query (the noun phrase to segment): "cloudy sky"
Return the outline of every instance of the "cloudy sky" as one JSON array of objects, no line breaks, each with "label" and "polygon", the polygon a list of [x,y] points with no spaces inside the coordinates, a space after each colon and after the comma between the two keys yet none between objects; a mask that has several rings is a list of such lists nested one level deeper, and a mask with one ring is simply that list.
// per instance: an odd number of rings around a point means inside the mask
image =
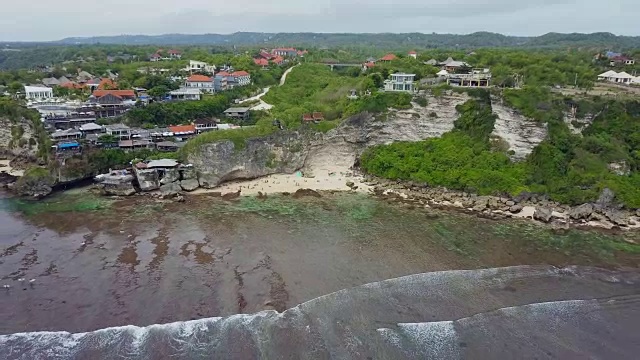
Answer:
[{"label": "cloudy sky", "polygon": [[130,34],[200,33],[232,33],[238,31],[277,32],[406,32],[469,33],[477,31],[488,31],[514,35],[539,35],[549,32],[609,32],[625,35],[640,35],[640,7],[637,0],[279,0],[275,2],[260,0],[187,0],[183,1],[169,0],[34,0],[28,1],[0,0],[0,41],[26,41],[57,40],[65,37]]}]

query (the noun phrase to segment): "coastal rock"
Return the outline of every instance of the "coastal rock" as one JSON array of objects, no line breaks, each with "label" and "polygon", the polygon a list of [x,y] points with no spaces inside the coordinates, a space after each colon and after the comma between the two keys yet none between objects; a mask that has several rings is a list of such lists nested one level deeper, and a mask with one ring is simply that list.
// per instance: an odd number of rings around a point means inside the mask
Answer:
[{"label": "coastal rock", "polygon": [[615,193],[611,190],[608,188],[604,188],[599,197],[596,203],[599,207],[604,208],[610,207],[613,203],[615,197]]},{"label": "coastal rock", "polygon": [[166,185],[180,180],[180,173],[178,169],[170,169],[166,171],[165,171],[164,175],[160,181],[161,186],[162,185]]},{"label": "coastal rock", "polygon": [[510,207],[514,206],[515,204],[515,202],[511,200],[509,200],[505,202],[506,205]]},{"label": "coastal rock", "polygon": [[134,169],[135,173],[140,189],[144,192],[156,190],[160,188],[160,181],[158,172],[154,169]]},{"label": "coastal rock", "polygon": [[509,212],[514,213],[514,214],[517,213],[521,212],[523,210],[523,206],[519,204],[515,204],[509,208]]},{"label": "coastal rock", "polygon": [[311,189],[299,189],[294,193],[293,197],[297,199],[297,198],[306,197],[313,197],[320,198],[321,196],[318,192]]},{"label": "coastal rock", "polygon": [[166,197],[170,197],[178,195],[182,190],[181,186],[177,183],[170,183],[161,186],[160,189],[162,196]]},{"label": "coastal rock", "polygon": [[12,190],[21,196],[27,196],[39,199],[51,194],[55,180],[53,176],[50,173],[48,169],[37,167],[28,169],[23,176],[18,179],[12,187]]},{"label": "coastal rock", "polygon": [[628,226],[629,224],[629,218],[624,212],[616,210],[610,209],[612,210],[607,210],[604,214],[608,220],[612,222],[614,224],[620,226]]},{"label": "coastal rock", "polygon": [[3,171],[1,172],[0,173],[0,188],[5,187],[10,184],[15,183],[19,178],[20,177],[14,176]]},{"label": "coastal rock", "polygon": [[304,166],[307,152],[307,136],[312,136],[302,132],[288,132],[282,131],[260,138],[246,139],[242,146],[229,140],[219,141],[202,145],[193,152],[188,155],[188,161],[197,169],[199,183],[206,188],[212,188],[224,182],[243,179],[251,179],[277,173],[293,173]]},{"label": "coastal rock", "polygon": [[537,220],[548,223],[549,222],[550,222],[553,216],[552,210],[547,208],[541,207],[536,207],[533,217]]},{"label": "coastal rock", "polygon": [[192,180],[182,180],[180,183],[180,187],[185,191],[190,192],[196,190],[200,186],[197,180],[196,180],[190,179]]},{"label": "coastal rock", "polygon": [[588,219],[593,212],[594,210],[593,205],[589,204],[583,204],[581,205],[573,208],[568,211],[568,214],[570,218],[575,220]]},{"label": "coastal rock", "polygon": [[637,209],[635,213],[637,217],[640,217],[640,209]]},{"label": "coastal rock", "polygon": [[192,180],[197,179],[197,174],[194,168],[192,167],[186,167],[181,169],[180,168],[181,179],[184,180]]}]

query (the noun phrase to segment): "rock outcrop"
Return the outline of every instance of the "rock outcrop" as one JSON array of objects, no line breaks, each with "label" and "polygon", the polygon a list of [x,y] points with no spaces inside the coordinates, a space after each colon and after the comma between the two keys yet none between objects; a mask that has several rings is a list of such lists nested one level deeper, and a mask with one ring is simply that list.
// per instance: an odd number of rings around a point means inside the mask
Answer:
[{"label": "rock outcrop", "polygon": [[573,208],[569,210],[568,214],[571,219],[578,220],[588,220],[593,212],[594,208],[592,204],[583,204],[581,205]]},{"label": "rock outcrop", "polygon": [[180,187],[185,191],[189,192],[194,191],[201,186],[200,185],[197,179],[190,179],[188,180],[184,180],[180,181]]},{"label": "rock outcrop", "polygon": [[134,173],[138,181],[139,187],[141,191],[146,192],[156,190],[160,188],[160,180],[158,171],[154,169],[138,169],[134,168]]},{"label": "rock outcrop", "polygon": [[14,192],[21,196],[26,196],[40,199],[48,195],[53,191],[53,187],[55,183],[55,179],[51,174],[48,169],[39,167],[32,167],[25,172],[23,176],[16,181],[12,188]]},{"label": "rock outcrop", "polygon": [[188,155],[188,160],[198,171],[198,180],[201,186],[208,188],[212,188],[223,182],[244,179],[251,179],[277,173],[292,173],[303,167],[307,156],[309,143],[315,135],[301,131],[291,132],[281,131],[265,137],[248,139],[243,147],[229,140],[220,141],[202,145],[197,152]]},{"label": "rock outcrop", "polygon": [[492,107],[493,111],[497,116],[492,134],[493,137],[501,139],[508,144],[508,150],[512,152],[510,158],[515,161],[523,160],[531,153],[536,146],[546,138],[547,134],[547,129],[545,125],[525,117],[513,110],[501,105],[495,101],[492,101]]},{"label": "rock outcrop", "polygon": [[134,176],[129,174],[124,174],[120,175],[114,174],[110,174],[105,176],[101,184],[102,191],[105,195],[116,196],[131,196],[137,192],[133,184]]}]

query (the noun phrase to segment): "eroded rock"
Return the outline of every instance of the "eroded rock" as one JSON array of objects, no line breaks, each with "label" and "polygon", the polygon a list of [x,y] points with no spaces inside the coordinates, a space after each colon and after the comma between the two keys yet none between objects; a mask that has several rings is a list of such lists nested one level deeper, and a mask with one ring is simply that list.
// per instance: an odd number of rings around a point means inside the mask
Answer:
[{"label": "eroded rock", "polygon": [[547,223],[551,221],[553,214],[552,210],[547,208],[541,207],[536,207],[535,211],[533,215],[534,219],[537,220]]},{"label": "eroded rock", "polygon": [[196,190],[200,186],[197,180],[193,179],[189,179],[191,180],[182,180],[180,183],[180,187],[185,191],[190,192]]}]

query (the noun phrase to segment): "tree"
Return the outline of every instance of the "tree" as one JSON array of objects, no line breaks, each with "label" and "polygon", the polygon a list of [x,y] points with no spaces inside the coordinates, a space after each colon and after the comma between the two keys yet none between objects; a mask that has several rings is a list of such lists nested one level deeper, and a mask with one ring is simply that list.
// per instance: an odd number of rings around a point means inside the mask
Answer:
[{"label": "tree", "polygon": [[8,92],[14,95],[15,95],[20,92],[23,91],[24,87],[20,82],[14,81],[10,83],[7,88]]},{"label": "tree", "polygon": [[168,87],[163,85],[159,85],[150,89],[148,92],[149,95],[155,98],[161,98],[163,97],[170,91]]}]

